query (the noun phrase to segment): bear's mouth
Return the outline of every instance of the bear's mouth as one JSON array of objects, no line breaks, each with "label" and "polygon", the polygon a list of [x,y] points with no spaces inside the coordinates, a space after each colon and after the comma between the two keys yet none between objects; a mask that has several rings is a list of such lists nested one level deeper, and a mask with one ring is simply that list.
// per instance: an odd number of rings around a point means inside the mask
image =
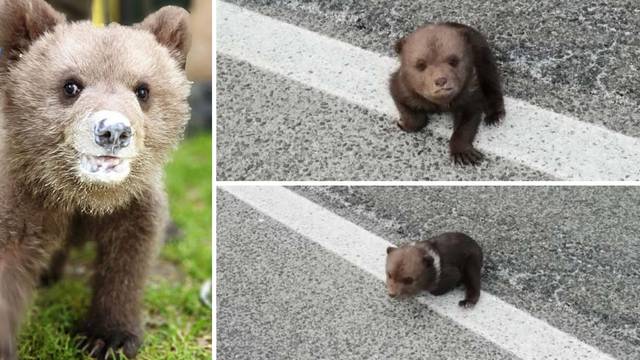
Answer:
[{"label": "bear's mouth", "polygon": [[455,89],[452,87],[448,87],[450,88],[442,88],[438,89],[434,92],[433,97],[436,99],[447,99],[452,98],[455,93]]},{"label": "bear's mouth", "polygon": [[123,180],[127,177],[130,171],[130,159],[113,156],[96,156],[84,154],[80,155],[79,167],[81,178],[90,182],[113,183],[121,182]]},{"label": "bear's mouth", "polygon": [[446,96],[452,93],[453,93],[454,88],[453,87],[450,87],[446,88],[441,88],[435,91],[436,94],[442,96]]},{"label": "bear's mouth", "polygon": [[448,88],[446,89],[440,89],[435,92],[428,97],[427,98],[433,102],[439,105],[447,107],[449,106],[449,104],[457,94],[456,93],[454,88]]}]

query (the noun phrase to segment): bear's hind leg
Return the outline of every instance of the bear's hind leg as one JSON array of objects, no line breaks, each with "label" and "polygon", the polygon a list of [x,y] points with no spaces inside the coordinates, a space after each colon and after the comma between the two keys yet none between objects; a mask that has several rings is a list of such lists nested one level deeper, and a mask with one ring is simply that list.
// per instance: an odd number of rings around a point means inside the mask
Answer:
[{"label": "bear's hind leg", "polygon": [[471,307],[477,303],[480,297],[481,283],[481,260],[476,257],[471,257],[464,266],[463,273],[462,282],[465,288],[465,298],[459,302],[459,305],[463,307]]}]

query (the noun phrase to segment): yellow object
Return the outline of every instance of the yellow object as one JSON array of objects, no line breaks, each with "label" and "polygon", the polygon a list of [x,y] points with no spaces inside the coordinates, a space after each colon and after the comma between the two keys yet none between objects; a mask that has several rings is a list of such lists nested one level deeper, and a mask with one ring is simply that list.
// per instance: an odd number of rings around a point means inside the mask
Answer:
[{"label": "yellow object", "polygon": [[119,22],[120,20],[120,0],[108,0],[109,12],[109,22]]},{"label": "yellow object", "polygon": [[92,21],[95,26],[103,26],[111,22],[120,22],[120,0],[93,0],[92,5]]},{"label": "yellow object", "polygon": [[105,25],[106,19],[106,5],[104,0],[93,0],[92,5],[92,23],[96,26],[100,27]]}]

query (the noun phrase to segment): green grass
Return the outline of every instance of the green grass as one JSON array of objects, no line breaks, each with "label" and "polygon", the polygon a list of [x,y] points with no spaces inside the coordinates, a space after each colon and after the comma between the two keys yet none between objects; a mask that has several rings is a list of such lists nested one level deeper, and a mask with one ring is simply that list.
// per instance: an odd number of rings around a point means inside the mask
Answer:
[{"label": "green grass", "polygon": [[[198,294],[201,283],[211,277],[212,240],[211,227],[211,196],[212,192],[211,175],[211,135],[201,135],[184,141],[167,168],[166,184],[171,203],[172,218],[178,225],[185,236],[164,246],[159,261],[145,290],[145,317],[146,331],[144,344],[137,358],[145,360],[172,359],[211,359],[211,311],[199,302]],[[86,271],[80,271],[78,275],[72,274],[50,288],[39,290],[27,321],[21,331],[19,352],[21,360],[48,360],[83,359],[82,355],[74,346],[70,331],[87,309],[90,293]],[[89,247],[75,252],[69,265],[76,270],[88,267],[94,251]]]}]

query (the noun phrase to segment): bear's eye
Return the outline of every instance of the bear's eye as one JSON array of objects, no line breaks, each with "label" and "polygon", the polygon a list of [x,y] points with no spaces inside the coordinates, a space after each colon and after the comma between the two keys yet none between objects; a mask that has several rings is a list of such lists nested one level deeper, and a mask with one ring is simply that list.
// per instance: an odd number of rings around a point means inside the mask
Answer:
[{"label": "bear's eye", "polygon": [[449,65],[456,68],[459,63],[459,59],[457,57],[453,56],[448,59],[448,61]]},{"label": "bear's eye", "polygon": [[418,60],[416,64],[416,69],[420,71],[424,71],[427,67],[427,65],[425,61],[423,60]]},{"label": "bear's eye", "polygon": [[413,278],[409,277],[406,277],[402,279],[402,283],[406,285],[411,285],[413,282],[414,281]]},{"label": "bear's eye", "polygon": [[149,88],[147,84],[141,84],[136,87],[135,92],[135,93],[137,97],[140,101],[144,102],[148,101],[150,93],[150,92]]},{"label": "bear's eye", "polygon": [[74,98],[78,96],[81,92],[83,89],[82,85],[76,80],[70,79],[65,82],[63,89],[65,95],[70,98]]}]

